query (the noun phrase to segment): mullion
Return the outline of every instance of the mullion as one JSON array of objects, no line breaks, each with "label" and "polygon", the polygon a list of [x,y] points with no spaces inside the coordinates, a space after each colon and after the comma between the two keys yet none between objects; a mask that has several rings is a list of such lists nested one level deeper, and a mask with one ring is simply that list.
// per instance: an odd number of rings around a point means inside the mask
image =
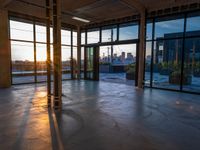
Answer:
[{"label": "mullion", "polygon": [[33,36],[34,40],[33,38],[34,42],[33,40],[34,46],[34,79],[36,84],[37,82],[37,64],[36,51],[36,33],[35,20],[33,23]]},{"label": "mullion", "polygon": [[185,41],[186,37],[185,39],[186,34],[187,20],[187,16],[185,13],[184,20],[184,33],[182,45],[182,51],[181,66],[181,77],[180,81],[181,79],[180,89],[182,92],[183,88],[183,81],[184,69],[185,53],[184,55],[185,51],[185,43],[186,39]]}]

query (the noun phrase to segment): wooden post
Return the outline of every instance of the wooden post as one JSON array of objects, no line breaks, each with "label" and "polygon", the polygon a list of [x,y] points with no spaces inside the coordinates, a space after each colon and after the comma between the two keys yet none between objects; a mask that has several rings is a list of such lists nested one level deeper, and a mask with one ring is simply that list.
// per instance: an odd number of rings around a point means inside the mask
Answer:
[{"label": "wooden post", "polygon": [[61,0],[53,0],[53,39],[54,37],[53,42],[54,57],[53,61],[54,59],[53,65],[54,63],[54,108],[57,109],[61,109],[62,107],[62,75],[61,70],[62,72],[61,57]]}]

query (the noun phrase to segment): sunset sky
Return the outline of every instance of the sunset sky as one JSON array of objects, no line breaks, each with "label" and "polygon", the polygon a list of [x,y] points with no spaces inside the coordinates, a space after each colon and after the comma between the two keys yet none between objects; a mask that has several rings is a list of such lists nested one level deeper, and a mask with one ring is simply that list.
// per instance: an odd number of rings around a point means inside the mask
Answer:
[{"label": "sunset sky", "polygon": [[[29,42],[21,42],[24,41],[33,41],[33,24],[25,23],[20,22],[11,20],[10,23],[10,35],[11,39],[20,40],[23,41],[11,41],[12,55],[12,61],[19,60],[25,60],[34,61],[34,48],[33,43]],[[155,27],[155,37],[163,37],[165,33],[170,33],[183,32],[184,24],[184,19],[176,19],[178,20],[173,20],[158,22],[156,22]],[[46,61],[46,44],[44,43],[46,40],[46,27],[42,26],[36,25],[36,41],[42,43],[37,43],[36,47],[37,51],[37,61]],[[138,26],[132,26],[120,28],[119,33],[120,34],[119,39],[121,40],[137,38],[138,32]],[[131,44],[127,45],[114,45],[114,53],[117,53],[118,56],[121,55],[121,52],[132,52],[133,55],[136,55],[136,44]],[[199,30],[200,26],[199,21],[200,23],[200,17],[192,17],[187,19],[187,31],[192,31]],[[71,44],[71,38],[70,31],[62,30],[62,44],[69,45]],[[70,46],[62,46],[62,60],[70,60],[71,52]],[[98,42],[99,32],[90,32],[88,35],[88,43],[93,43]],[[106,30],[102,33],[103,37],[103,41],[110,41],[111,34],[111,30]],[[152,31],[152,24],[148,24],[147,29],[147,39],[150,40]],[[100,49],[100,57],[104,53],[108,54],[108,46],[101,46]],[[75,46],[77,43],[76,39],[77,37],[77,33],[73,32],[74,36],[73,40]],[[113,36],[113,40],[117,39],[116,38],[116,29],[114,29]],[[52,29],[51,27],[51,42],[53,42]],[[151,44],[147,44],[147,49],[151,48]]]}]

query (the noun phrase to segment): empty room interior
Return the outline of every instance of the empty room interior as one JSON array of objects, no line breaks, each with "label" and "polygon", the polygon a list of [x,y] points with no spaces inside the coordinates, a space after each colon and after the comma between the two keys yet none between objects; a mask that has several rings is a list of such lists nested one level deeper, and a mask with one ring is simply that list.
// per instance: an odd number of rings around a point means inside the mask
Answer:
[{"label": "empty room interior", "polygon": [[200,0],[194,0],[30,0],[0,0],[0,150],[200,150]]}]

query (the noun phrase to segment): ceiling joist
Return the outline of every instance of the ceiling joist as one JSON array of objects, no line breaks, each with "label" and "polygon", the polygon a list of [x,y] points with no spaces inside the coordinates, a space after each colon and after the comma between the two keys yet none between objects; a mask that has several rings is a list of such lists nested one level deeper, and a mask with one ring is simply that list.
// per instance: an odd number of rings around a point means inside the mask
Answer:
[{"label": "ceiling joist", "polygon": [[14,0],[4,0],[2,3],[2,7],[5,8]]},{"label": "ceiling joist", "polygon": [[140,13],[144,13],[145,11],[145,6],[138,0],[120,0],[122,4],[123,3],[127,5],[128,7],[129,5],[129,9],[131,6],[132,10],[134,8]]}]

